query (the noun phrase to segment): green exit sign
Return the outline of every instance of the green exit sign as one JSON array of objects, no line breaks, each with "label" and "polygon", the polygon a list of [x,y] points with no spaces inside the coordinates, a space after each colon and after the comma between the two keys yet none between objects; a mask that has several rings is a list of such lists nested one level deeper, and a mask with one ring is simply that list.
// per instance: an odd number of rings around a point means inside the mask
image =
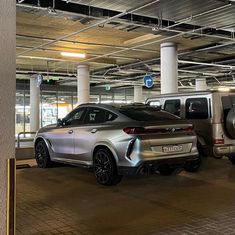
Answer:
[{"label": "green exit sign", "polygon": [[108,91],[111,89],[110,85],[105,85],[105,90]]}]

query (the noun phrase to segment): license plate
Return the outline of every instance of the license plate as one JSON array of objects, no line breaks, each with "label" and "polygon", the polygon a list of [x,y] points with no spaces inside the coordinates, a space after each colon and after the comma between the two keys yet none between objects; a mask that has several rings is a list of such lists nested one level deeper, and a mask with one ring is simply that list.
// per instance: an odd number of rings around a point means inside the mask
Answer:
[{"label": "license plate", "polygon": [[181,145],[171,145],[167,146],[163,146],[162,148],[162,151],[166,153],[175,152],[179,152],[183,151],[183,146]]}]

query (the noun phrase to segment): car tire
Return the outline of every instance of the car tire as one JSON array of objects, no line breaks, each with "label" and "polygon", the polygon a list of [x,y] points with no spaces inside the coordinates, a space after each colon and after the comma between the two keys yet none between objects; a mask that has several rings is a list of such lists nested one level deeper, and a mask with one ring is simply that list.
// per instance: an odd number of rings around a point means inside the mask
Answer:
[{"label": "car tire", "polygon": [[192,172],[190,173],[198,171],[201,165],[201,156],[199,155],[197,159],[190,161],[186,162],[185,167],[184,165],[184,170],[188,172]]},{"label": "car tire", "polygon": [[37,164],[39,168],[47,168],[52,166],[52,161],[51,161],[49,153],[46,145],[44,141],[42,140],[41,140],[37,142],[35,146],[35,157]]},{"label": "car tire", "polygon": [[235,107],[232,107],[229,111],[227,116],[226,119],[226,130],[230,138],[235,139]]},{"label": "car tire", "polygon": [[168,165],[161,165],[163,166],[159,166],[158,170],[161,175],[168,176],[173,174],[176,170],[175,168],[172,168]]},{"label": "car tire", "polygon": [[121,181],[122,177],[123,176],[119,175],[118,174],[116,163],[112,154],[108,150],[104,149],[99,149],[99,150],[95,152],[93,159],[93,166],[94,172],[96,179],[99,184],[109,186],[118,184]]},{"label": "car tire", "polygon": [[230,156],[228,157],[230,161],[234,166],[235,164],[235,156]]}]

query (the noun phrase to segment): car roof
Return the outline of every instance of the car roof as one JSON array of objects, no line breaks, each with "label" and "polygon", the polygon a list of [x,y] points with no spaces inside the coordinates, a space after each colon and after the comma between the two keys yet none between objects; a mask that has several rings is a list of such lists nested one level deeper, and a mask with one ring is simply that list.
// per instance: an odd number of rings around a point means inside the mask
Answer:
[{"label": "car roof", "polygon": [[[143,108],[143,109],[147,107],[152,108],[152,107],[147,104],[142,103],[138,103],[124,104],[118,104],[112,103],[108,104],[94,103],[85,103],[76,107],[77,110],[77,108],[86,107],[90,107],[103,108],[116,113],[117,112],[120,110],[125,109],[134,109]],[[160,111],[160,109],[156,108],[155,109],[156,111]]]}]

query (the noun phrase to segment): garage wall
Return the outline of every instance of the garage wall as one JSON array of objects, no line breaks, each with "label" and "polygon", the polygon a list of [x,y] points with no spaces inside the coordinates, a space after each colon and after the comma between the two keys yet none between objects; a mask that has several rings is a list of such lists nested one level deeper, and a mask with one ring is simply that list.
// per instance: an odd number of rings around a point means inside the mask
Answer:
[{"label": "garage wall", "polygon": [[15,33],[16,35],[15,28],[16,21],[15,12],[15,0],[1,0],[0,3],[0,234],[6,234],[6,195],[7,179],[6,175],[7,173],[6,168],[7,158],[15,157],[14,132],[15,118],[14,114],[15,110],[15,81],[16,83],[15,74]]}]

